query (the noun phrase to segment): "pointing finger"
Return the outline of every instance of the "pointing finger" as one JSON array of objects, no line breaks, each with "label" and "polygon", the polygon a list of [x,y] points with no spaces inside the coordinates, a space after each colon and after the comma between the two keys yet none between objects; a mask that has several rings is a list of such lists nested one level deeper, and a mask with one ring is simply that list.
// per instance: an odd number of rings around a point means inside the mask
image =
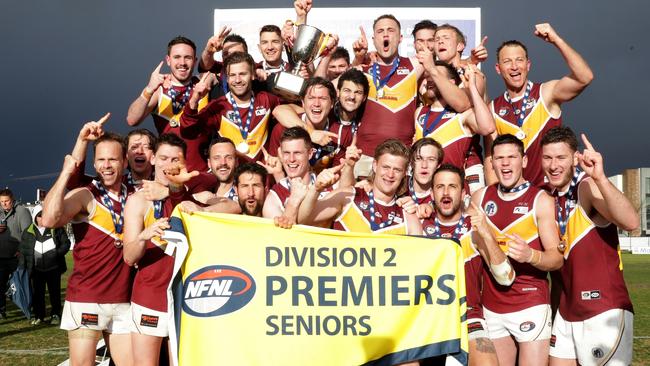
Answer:
[{"label": "pointing finger", "polygon": [[110,118],[111,114],[112,113],[108,112],[101,118],[98,121],[99,124],[102,125]]},{"label": "pointing finger", "polygon": [[157,67],[155,68],[154,73],[160,73],[161,69],[163,65],[164,61],[161,61]]},{"label": "pointing finger", "polygon": [[480,44],[481,46],[485,46],[486,42],[487,42],[488,38],[487,36],[484,36]]},{"label": "pointing finger", "polygon": [[335,174],[341,171],[341,170],[344,166],[345,165],[342,164],[338,165],[332,168],[330,168],[331,173]]},{"label": "pointing finger", "polygon": [[362,39],[367,39],[367,37],[364,29],[363,26],[359,26],[359,27],[361,34]]},{"label": "pointing finger", "polygon": [[585,133],[581,134],[581,138],[587,150],[595,151],[592,145],[588,139],[587,138],[585,134],[583,134]]}]

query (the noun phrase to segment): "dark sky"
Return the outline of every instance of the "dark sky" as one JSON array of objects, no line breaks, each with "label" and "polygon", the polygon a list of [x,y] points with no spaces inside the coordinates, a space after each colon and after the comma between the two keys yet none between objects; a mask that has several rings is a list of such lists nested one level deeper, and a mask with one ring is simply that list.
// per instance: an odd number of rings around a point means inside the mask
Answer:
[{"label": "dark sky", "polygon": [[[194,40],[201,50],[213,30],[213,9],[233,7],[221,1],[194,0],[190,1],[151,1],[131,0],[99,1],[66,0],[60,1],[3,1],[0,13],[0,30],[4,43],[0,58],[1,73],[4,80],[0,98],[3,106],[0,163],[0,187],[9,186],[25,201],[33,201],[37,187],[49,188],[62,164],[64,155],[71,151],[77,132],[84,122],[97,119],[109,110],[113,115],[106,129],[124,133],[128,131],[125,119],[128,106],[147,83],[150,72],[164,56],[167,41],[180,33]],[[503,40],[518,39],[527,44],[532,64],[530,79],[537,81],[559,78],[567,73],[567,67],[555,48],[533,36],[534,24],[547,21],[588,61],[595,74],[595,81],[581,96],[563,107],[563,121],[579,132],[586,132],[597,149],[603,153],[608,175],[617,174],[624,168],[649,166],[648,148],[650,132],[647,118],[650,48],[647,38],[650,33],[650,3],[642,1],[509,1],[501,0],[477,1],[411,1],[399,5],[418,7],[482,7],[482,33],[489,36],[490,57],[484,67],[488,80],[488,93],[493,97],[503,91],[503,84],[494,71],[494,50]],[[392,6],[388,1],[315,1],[315,6],[368,7]],[[248,8],[273,7],[290,7],[293,1],[264,1],[237,2]],[[150,117],[142,126],[154,130]],[[405,42],[412,42],[410,36],[405,35]]]}]

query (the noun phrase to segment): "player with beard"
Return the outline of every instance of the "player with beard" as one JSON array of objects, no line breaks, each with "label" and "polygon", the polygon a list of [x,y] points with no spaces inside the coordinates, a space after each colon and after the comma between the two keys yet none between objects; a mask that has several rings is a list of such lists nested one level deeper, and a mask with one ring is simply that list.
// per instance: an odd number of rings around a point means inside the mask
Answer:
[{"label": "player with beard", "polygon": [[234,143],[228,138],[217,136],[211,142],[209,148],[208,164],[211,174],[215,176],[219,183],[214,191],[205,191],[197,193],[193,196],[197,201],[207,204],[212,198],[223,197],[237,202],[237,194],[236,187],[234,183],[234,177],[235,169],[238,164],[238,158],[236,152]]},{"label": "player with beard", "polygon": [[559,80],[552,80],[541,83],[534,83],[527,78],[531,65],[525,45],[518,41],[506,41],[497,50],[497,60],[496,71],[503,79],[506,89],[505,93],[493,100],[490,106],[496,122],[496,131],[493,135],[511,134],[523,141],[526,154],[531,162],[524,171],[525,179],[538,186],[544,184],[544,175],[541,165],[541,152],[540,139],[548,130],[561,124],[561,105],[577,97],[593,80],[593,74],[587,62],[557,34],[549,23],[535,25],[535,35],[557,48],[569,67],[570,73]]},{"label": "player with beard", "polygon": [[238,202],[244,215],[261,217],[266,194],[265,185],[267,177],[267,171],[258,164],[250,163],[246,163],[236,167],[234,175],[234,182],[237,192]]},{"label": "player with beard", "polygon": [[318,199],[324,192],[335,184],[339,179],[340,166],[323,170],[318,176],[314,184],[310,185],[307,193],[299,208],[299,223],[311,225],[319,223],[333,223],[333,228],[337,230],[370,233],[381,233],[422,235],[422,228],[420,222],[416,215],[416,205],[409,196],[399,197],[406,192],[406,175],[409,159],[409,149],[396,139],[389,139],[377,147],[373,164],[373,173],[369,179],[371,183],[369,191],[356,187],[340,187],[327,194],[324,198]]},{"label": "player with beard", "polygon": [[[171,71],[170,75],[161,73],[162,61],[151,74],[149,82],[140,95],[130,105],[127,116],[127,123],[131,126],[135,126],[141,123],[147,115],[152,114],[155,127],[159,134],[166,133],[173,133],[181,137],[180,120],[184,107],[194,93],[195,86],[199,81],[199,77],[193,77],[193,71],[196,60],[196,46],[192,41],[184,37],[180,36],[169,41],[167,54],[165,61]],[[209,135],[197,133],[191,138],[185,138],[188,148],[187,162],[189,170],[197,170],[204,173],[207,169],[205,157]],[[197,100],[194,108],[199,110],[205,107],[209,101],[203,96]]]},{"label": "player with beard", "polygon": [[78,168],[80,162],[70,155],[66,156],[58,179],[48,193],[43,203],[42,224],[50,228],[61,227],[71,221],[76,243],[73,248],[74,265],[68,283],[61,324],[61,328],[68,331],[71,365],[94,365],[97,341],[103,335],[110,350],[112,359],[118,365],[133,365],[129,329],[129,319],[131,284],[130,267],[122,260],[122,233],[125,201],[129,192],[122,182],[122,172],[126,166],[126,146],[122,137],[111,133],[104,133],[94,141],[94,165],[99,178],[86,186],[66,192],[67,181]]},{"label": "player with beard", "polygon": [[498,273],[494,276],[499,277],[500,281],[507,285],[514,281],[514,273],[507,258],[498,245],[484,219],[475,214],[471,215],[463,211],[464,183],[463,172],[457,167],[450,164],[443,164],[434,173],[432,195],[435,205],[435,214],[430,218],[424,220],[422,225],[426,236],[438,236],[457,239],[461,245],[465,263],[465,274],[467,313],[467,323],[469,338],[469,365],[498,365],[497,355],[494,346],[488,337],[481,301],[481,288],[483,280],[483,256],[492,273]]},{"label": "player with beard", "polygon": [[484,283],[482,299],[489,335],[495,345],[500,365],[546,365],[548,361],[549,341],[551,334],[551,313],[547,272],[559,269],[564,261],[558,249],[559,237],[554,213],[555,209],[553,198],[522,176],[527,163],[522,140],[510,134],[499,136],[492,145],[492,165],[499,181],[472,194],[472,201],[482,214],[503,251],[511,258],[516,277],[511,286],[505,286],[484,268]]},{"label": "player with beard", "polygon": [[440,165],[444,157],[444,151],[441,145],[435,140],[431,138],[423,138],[418,140],[411,146],[410,153],[410,165],[412,174],[408,179],[408,193],[416,204],[420,205],[424,204],[428,204],[432,202],[432,183],[433,175]]},{"label": "player with beard", "polygon": [[[467,97],[456,85],[441,82],[446,79],[446,75],[441,75],[433,65],[433,54],[426,48],[418,50],[417,58],[407,58],[399,56],[398,49],[402,39],[400,22],[393,15],[382,15],[373,22],[373,42],[377,51],[378,61],[366,66],[362,66],[362,70],[371,84],[366,107],[360,122],[359,133],[360,149],[367,152],[374,151],[375,147],[388,138],[398,138],[405,144],[411,144],[414,131],[412,117],[416,109],[418,82],[425,69],[439,86],[441,92],[452,105],[453,109],[460,112],[467,110],[471,105]],[[361,27],[362,35],[353,45],[356,65],[363,64],[367,55],[368,43],[364,32]],[[355,167],[355,176],[369,176],[372,158],[364,155]],[[424,64],[428,60],[432,61]]]},{"label": "player with beard", "polygon": [[605,364],[628,365],[632,363],[633,329],[633,308],[624,280],[618,238],[618,227],[629,232],[639,227],[639,217],[636,210],[625,196],[609,181],[604,172],[603,159],[583,134],[582,138],[585,148],[583,152],[578,152],[578,141],[573,131],[566,127],[555,127],[547,132],[541,139],[543,168],[556,201],[557,215],[562,237],[561,248],[565,261],[561,270],[553,278],[553,287],[559,286],[561,290],[559,310],[554,319],[550,353],[552,366]]},{"label": "player with beard", "polygon": [[[279,138],[286,127],[299,126],[311,131],[310,135],[313,142],[317,145],[315,155],[312,164],[317,171],[336,164],[345,157],[348,147],[352,145],[358,128],[358,121],[363,112],[363,107],[366,99],[369,86],[366,78],[359,70],[351,69],[342,74],[338,81],[338,96],[331,82],[318,77],[310,79],[307,83],[302,108],[294,105],[281,105],[274,110],[273,115],[281,123],[274,128],[271,138],[270,150],[273,155],[279,144]],[[337,102],[332,106],[333,101]]]},{"label": "player with beard", "polygon": [[211,135],[216,133],[233,141],[238,152],[243,156],[251,160],[260,160],[262,156],[262,149],[267,143],[271,112],[280,102],[276,96],[263,91],[255,93],[252,88],[252,82],[254,74],[254,62],[251,56],[245,53],[238,52],[228,55],[224,62],[224,69],[228,77],[228,84],[230,91],[224,96],[212,101],[204,110],[197,111],[198,101],[210,91],[210,82],[208,77],[204,77],[197,85],[194,94],[185,107],[185,111],[181,119],[182,135],[192,137],[195,133]]},{"label": "player with beard", "polygon": [[[190,196],[184,189],[184,183],[194,176],[199,175],[196,171],[188,173],[184,167],[185,142],[174,134],[162,134],[157,141],[151,161],[155,168],[155,182],[169,187],[170,195],[166,199],[153,201],[148,200],[144,191],[136,192],[129,197],[125,206],[123,258],[129,266],[137,265],[131,298],[131,339],[134,365],[158,365],[162,341],[169,336],[167,288],[172,276],[174,257],[166,253],[167,243],[161,238],[165,230],[170,228],[168,220],[176,205]],[[178,174],[172,171],[178,169]]]}]

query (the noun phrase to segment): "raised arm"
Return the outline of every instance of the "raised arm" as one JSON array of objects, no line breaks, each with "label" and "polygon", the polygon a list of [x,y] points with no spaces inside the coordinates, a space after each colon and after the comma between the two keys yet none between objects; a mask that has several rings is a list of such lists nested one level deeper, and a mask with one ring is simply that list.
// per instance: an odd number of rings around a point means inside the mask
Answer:
[{"label": "raised arm", "polygon": [[583,152],[578,154],[578,160],[581,168],[591,179],[586,180],[579,188],[580,190],[581,203],[588,213],[593,212],[592,208],[606,220],[627,231],[631,231],[637,229],[640,223],[639,216],[637,212],[630,202],[607,178],[604,172],[603,161],[602,155],[596,151],[584,134],[581,135],[585,148]]},{"label": "raised arm", "polygon": [[128,110],[126,119],[129,126],[134,126],[139,124],[152,112],[159,100],[159,87],[164,84],[171,82],[171,74],[162,74],[161,71],[164,61],[161,61],[159,65],[152,72],[148,83],[141,93],[131,104]]},{"label": "raised arm", "polygon": [[201,54],[201,57],[199,63],[199,70],[203,70],[207,71],[211,70],[215,63],[214,56],[215,53],[221,51],[223,48],[223,42],[226,36],[231,32],[231,28],[224,26],[220,30],[218,34],[214,36],[209,38],[204,49]]},{"label": "raised arm", "polygon": [[571,100],[581,93],[591,82],[595,76],[587,63],[578,52],[577,52],[557,34],[550,24],[544,23],[536,25],[534,34],[545,41],[554,45],[560,52],[570,70],[569,74],[558,80],[552,80],[545,83],[542,92],[544,98],[552,112],[558,112],[559,106],[563,103]]},{"label": "raised arm", "polygon": [[474,133],[484,136],[489,135],[495,132],[495,123],[494,118],[478,89],[477,79],[483,76],[478,76],[476,66],[470,64],[465,68],[465,73],[468,77],[469,80],[468,87],[470,94],[471,102],[473,107],[470,111],[466,111],[465,125]]},{"label": "raised arm", "polygon": [[90,212],[89,208],[92,202],[92,196],[88,190],[80,188],[71,191],[67,194],[65,194],[67,182],[70,177],[78,167],[79,162],[70,155],[66,155],[64,162],[63,168],[57,180],[53,186],[49,191],[43,203],[42,222],[45,227],[54,228],[63,226],[69,222],[76,215],[83,212]]},{"label": "raised arm", "polygon": [[431,76],[443,98],[451,108],[453,108],[456,112],[461,113],[469,109],[471,106],[470,100],[465,92],[457,86],[449,82],[446,72],[442,72],[435,66],[432,52],[425,47],[417,53],[417,59],[419,63],[415,63],[418,65]]}]

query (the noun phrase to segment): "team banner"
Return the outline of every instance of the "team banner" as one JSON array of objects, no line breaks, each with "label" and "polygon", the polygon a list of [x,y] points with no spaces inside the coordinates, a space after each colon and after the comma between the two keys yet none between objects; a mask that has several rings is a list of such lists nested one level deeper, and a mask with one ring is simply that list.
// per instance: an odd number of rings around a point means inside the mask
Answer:
[{"label": "team banner", "polygon": [[449,353],[464,365],[467,359],[467,332],[465,318],[465,289],[462,254],[459,245],[453,240],[349,233],[312,227],[296,226],[289,230],[276,228],[270,220],[239,215],[198,213],[190,215],[176,211],[170,221],[172,228],[165,237],[176,252],[175,276],[170,287],[170,295],[173,299],[174,319],[170,337],[179,365],[237,364],[242,365],[390,365]]}]

